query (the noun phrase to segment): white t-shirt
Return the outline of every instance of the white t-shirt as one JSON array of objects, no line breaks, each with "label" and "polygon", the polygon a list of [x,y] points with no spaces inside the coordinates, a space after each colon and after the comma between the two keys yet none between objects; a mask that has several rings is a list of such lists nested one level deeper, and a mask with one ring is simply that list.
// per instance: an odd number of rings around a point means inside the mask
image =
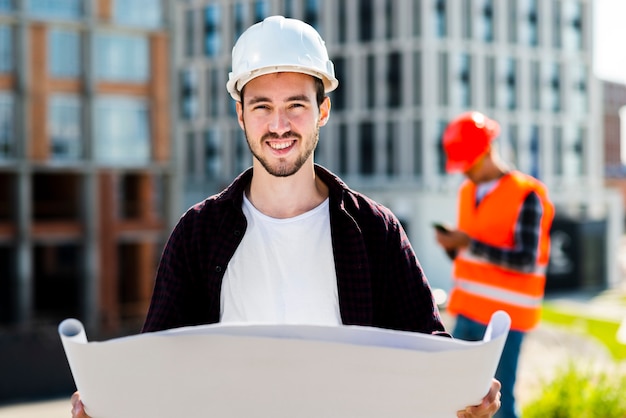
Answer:
[{"label": "white t-shirt", "polygon": [[258,211],[244,195],[243,209],[248,225],[242,241],[228,264],[222,284],[220,322],[231,322],[334,325],[341,325],[335,267],[331,241],[329,203],[328,198],[317,207],[296,217],[285,219],[271,218]]},{"label": "white t-shirt", "polygon": [[483,183],[479,183],[476,187],[476,204],[480,203],[485,196],[495,189],[500,180],[500,178]]}]

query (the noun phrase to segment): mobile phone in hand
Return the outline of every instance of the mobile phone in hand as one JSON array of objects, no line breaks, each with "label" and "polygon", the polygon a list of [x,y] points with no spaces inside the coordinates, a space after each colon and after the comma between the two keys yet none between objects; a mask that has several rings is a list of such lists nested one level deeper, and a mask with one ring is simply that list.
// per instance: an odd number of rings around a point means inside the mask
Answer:
[{"label": "mobile phone in hand", "polygon": [[451,231],[449,227],[441,223],[435,222],[433,222],[432,225],[436,230],[442,233],[448,233]]},{"label": "mobile phone in hand", "polygon": [[[450,228],[444,224],[436,222],[433,222],[432,225],[437,231],[443,234],[447,234],[451,232],[452,232]],[[449,250],[445,250],[447,255],[451,261],[455,259],[457,254],[457,250],[455,249],[447,249]]]}]

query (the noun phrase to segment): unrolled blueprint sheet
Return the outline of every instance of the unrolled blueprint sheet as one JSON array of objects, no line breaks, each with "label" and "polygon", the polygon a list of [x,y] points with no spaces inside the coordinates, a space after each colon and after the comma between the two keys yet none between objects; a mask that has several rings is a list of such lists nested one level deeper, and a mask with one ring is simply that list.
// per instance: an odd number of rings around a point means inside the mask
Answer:
[{"label": "unrolled blueprint sheet", "polygon": [[439,336],[355,326],[339,326],[221,324],[187,327],[96,342],[88,342],[83,325],[76,319],[68,319],[59,324],[59,332],[74,379],[88,413],[94,418],[256,417],[287,418],[353,418],[408,417],[451,418],[460,409],[480,402],[489,389],[510,327],[510,319],[505,312],[497,312],[492,318],[483,341],[469,342]]}]

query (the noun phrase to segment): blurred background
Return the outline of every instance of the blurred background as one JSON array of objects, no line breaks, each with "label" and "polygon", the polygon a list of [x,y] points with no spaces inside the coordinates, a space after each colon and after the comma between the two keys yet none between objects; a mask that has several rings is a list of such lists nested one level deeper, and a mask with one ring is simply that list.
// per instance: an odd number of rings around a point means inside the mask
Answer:
[{"label": "blurred background", "polygon": [[177,219],[190,205],[218,191],[252,163],[247,146],[235,117],[235,105],[225,89],[233,43],[248,26],[274,13],[299,18],[313,25],[325,40],[341,85],[331,95],[333,110],[330,123],[322,131],[316,159],[351,185],[391,208],[401,218],[428,278],[444,304],[452,265],[435,242],[430,222],[455,222],[457,189],[462,177],[445,174],[441,134],[448,121],[461,112],[476,108],[499,121],[503,129],[497,145],[508,162],[547,183],[556,208],[547,292],[597,291],[623,285],[619,250],[624,230],[624,201],[626,194],[626,61],[623,45],[626,2],[615,0],[0,0],[0,402],[70,393],[74,387],[56,328],[64,318],[75,317],[84,322],[90,341],[137,333],[145,316],[162,247]]}]

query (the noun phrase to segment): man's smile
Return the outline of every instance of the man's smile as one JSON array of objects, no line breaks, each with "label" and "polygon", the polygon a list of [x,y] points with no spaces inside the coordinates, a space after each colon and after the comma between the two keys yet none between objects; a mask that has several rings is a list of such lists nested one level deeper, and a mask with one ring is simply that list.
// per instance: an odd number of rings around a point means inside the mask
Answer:
[{"label": "man's smile", "polygon": [[268,144],[272,149],[277,150],[283,150],[289,148],[294,145],[296,141],[294,140],[290,140],[292,141],[268,141]]}]

